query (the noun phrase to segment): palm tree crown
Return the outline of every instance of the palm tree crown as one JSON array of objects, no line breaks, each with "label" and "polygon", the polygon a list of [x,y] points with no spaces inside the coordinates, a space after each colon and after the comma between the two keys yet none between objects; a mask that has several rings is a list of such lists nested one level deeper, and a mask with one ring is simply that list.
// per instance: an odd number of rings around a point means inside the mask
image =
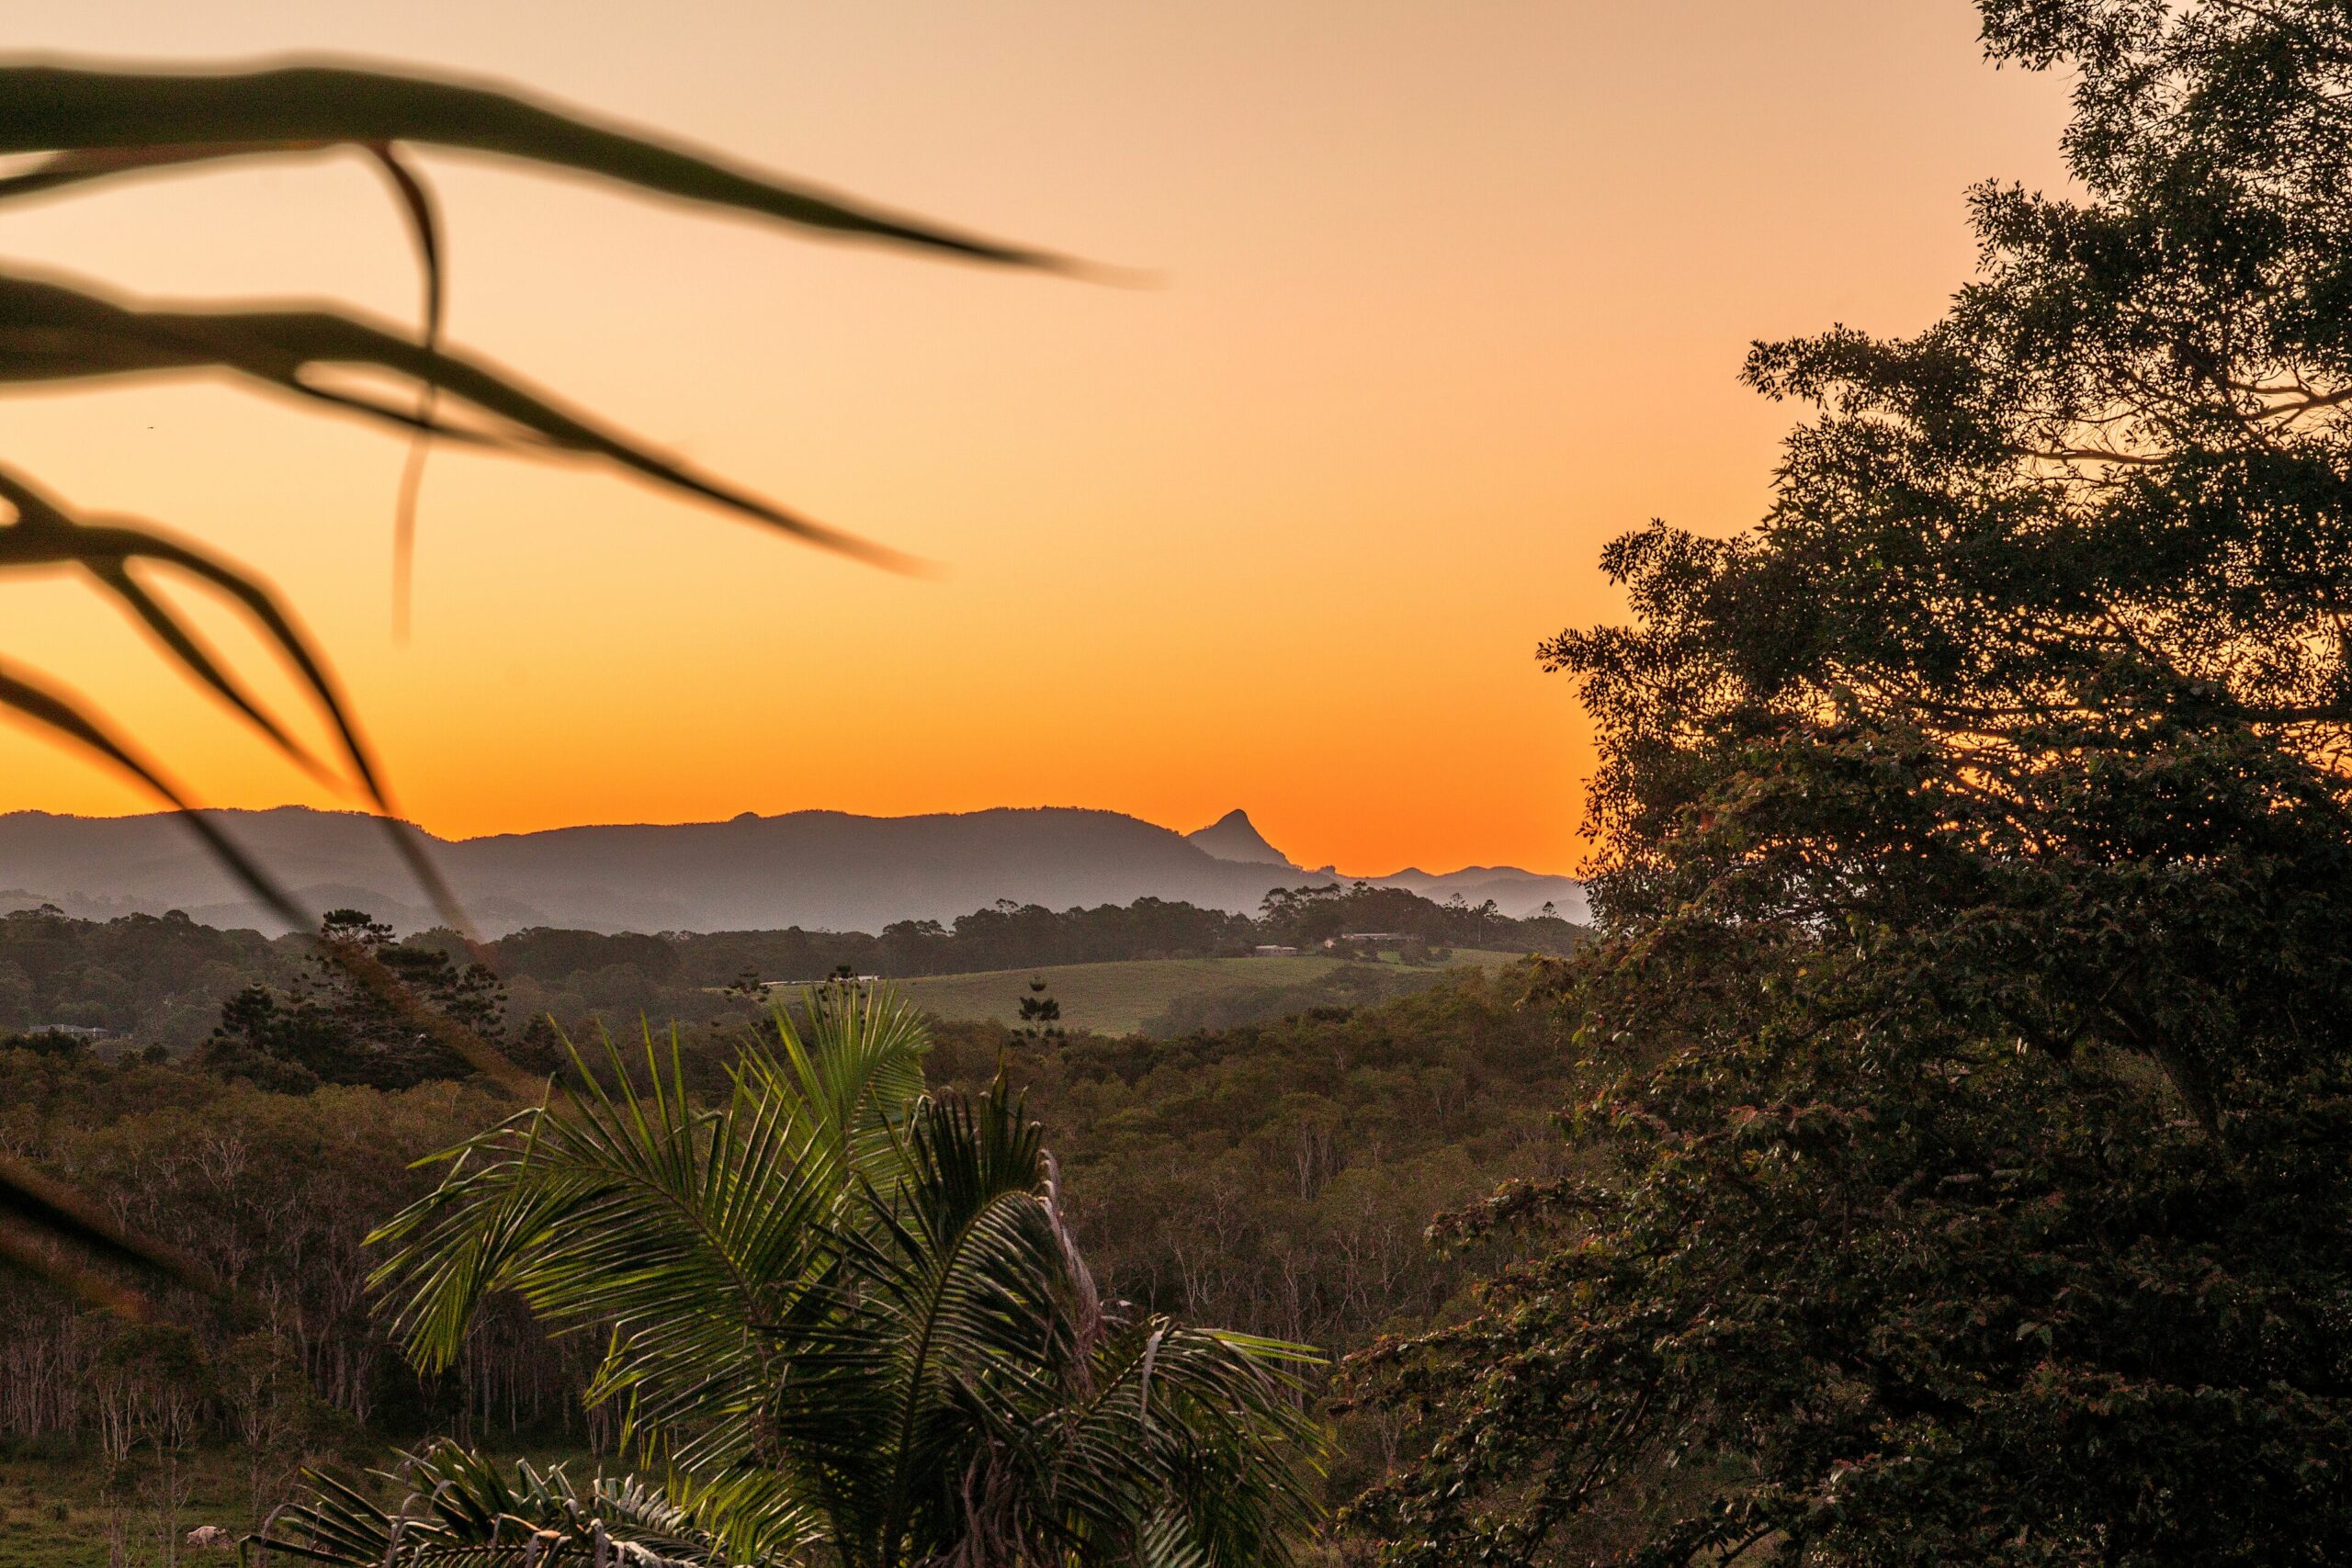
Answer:
[{"label": "palm tree crown", "polygon": [[449,1445],[411,1461],[414,1496],[395,1515],[334,1487],[281,1517],[266,1541],[337,1563],[503,1562],[838,1563],[843,1568],[1143,1563],[1234,1568],[1280,1562],[1314,1515],[1307,1484],[1319,1438],[1286,1369],[1310,1353],[1278,1342],[1185,1325],[1102,1300],[1063,1217],[1056,1166],[1002,1079],[979,1096],[924,1093],[921,1018],[887,990],[831,987],[805,998],[805,1022],[776,1015],[777,1050],[747,1046],[721,1106],[690,1105],[674,1053],[634,1084],[620,1060],[456,1150],[443,1184],[380,1233],[395,1247],[379,1280],[395,1293],[400,1332],[421,1366],[446,1364],[491,1292],[513,1291],[552,1326],[610,1336],[590,1397],[627,1402],[628,1446],[667,1479],[575,1486],[559,1471],[502,1473]]}]

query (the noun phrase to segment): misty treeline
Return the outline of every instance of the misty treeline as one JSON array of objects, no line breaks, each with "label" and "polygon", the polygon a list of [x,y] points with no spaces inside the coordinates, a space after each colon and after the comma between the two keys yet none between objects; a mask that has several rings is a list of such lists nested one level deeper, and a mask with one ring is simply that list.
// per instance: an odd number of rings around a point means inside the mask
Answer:
[{"label": "misty treeline", "polygon": [[[1310,948],[1353,931],[1405,934],[1435,952],[1461,948],[1560,954],[1571,950],[1580,929],[1554,915],[1514,920],[1489,905],[1442,904],[1407,891],[1360,885],[1276,890],[1255,918],[1153,898],[1061,911],[1002,902],[945,922],[910,919],[874,933],[800,931],[635,934],[534,928],[483,944],[488,971],[503,986],[503,1017],[518,1027],[548,1013],[568,1023],[590,1018],[706,1021],[719,1010],[711,993],[745,980],[813,982],[840,971],[899,977],[1118,960],[1238,956],[1262,943]],[[256,985],[283,998],[317,969],[308,939],[209,929],[175,913],[85,921],[39,906],[0,916],[0,1034],[59,1026],[102,1029],[132,1043],[186,1050],[209,1039],[239,991]],[[452,931],[429,931],[381,948],[390,955],[443,953],[461,970],[475,959]]]},{"label": "misty treeline", "polygon": [[1573,948],[1579,929],[1555,915],[1512,919],[1489,904],[1440,903],[1407,891],[1359,884],[1275,890],[1254,917],[1155,898],[1063,910],[1002,901],[948,921],[895,921],[877,934],[803,931],[612,935],[542,929],[521,931],[492,944],[492,964],[507,987],[512,1013],[550,1012],[564,1020],[595,1013],[632,1018],[654,998],[656,1015],[701,1018],[710,1011],[708,993],[752,976],[763,981],[813,982],[839,973],[907,977],[1116,961],[1241,956],[1262,943],[1311,949],[1348,932],[1376,931],[1408,936],[1428,949],[1463,948],[1562,954]]},{"label": "misty treeline", "polygon": [[[13,1278],[0,1293],[0,1442],[107,1464],[109,1422],[146,1423],[138,1448],[227,1442],[255,1450],[256,1506],[286,1495],[299,1463],[351,1464],[427,1433],[455,1432],[492,1446],[550,1445],[609,1452],[614,1410],[585,1411],[580,1399],[602,1347],[594,1335],[550,1340],[512,1304],[489,1317],[448,1374],[423,1379],[399,1356],[370,1301],[368,1234],[438,1178],[413,1163],[497,1121],[506,1108],[481,1089],[448,1080],[395,1091],[338,1085],[293,1095],[226,1079],[194,1064],[0,1047],[0,1145],[101,1194],[119,1218],[185,1246],[238,1287],[234,1303],[180,1303],[189,1340],[159,1358],[147,1332]],[[1495,976],[1456,970],[1430,990],[1373,1009],[1338,1010],[1172,1040],[1070,1035],[1043,1042],[988,1022],[938,1024],[928,1066],[933,1083],[977,1089],[1004,1066],[1063,1164],[1076,1228],[1108,1292],[1151,1309],[1346,1351],[1381,1332],[1432,1324],[1483,1254],[1437,1255],[1421,1241],[1430,1214],[1474,1200],[1503,1178],[1555,1175],[1562,1152],[1545,1114],[1562,1085],[1549,1006],[1523,1007],[1533,972],[1524,967]],[[1330,1483],[1336,1499],[1393,1460],[1397,1422],[1348,1424]],[[685,1042],[687,1080],[705,1097],[719,1092],[732,1054],[712,1036]]]},{"label": "misty treeline", "polygon": [[288,984],[300,972],[303,956],[297,943],[268,939],[251,930],[221,931],[198,924],[182,915],[132,915],[99,922],[67,918],[44,906],[0,915],[0,1032],[22,1032],[54,1024],[130,1036],[141,1043],[187,1046],[202,1040],[215,1027],[222,1003],[250,982]]}]

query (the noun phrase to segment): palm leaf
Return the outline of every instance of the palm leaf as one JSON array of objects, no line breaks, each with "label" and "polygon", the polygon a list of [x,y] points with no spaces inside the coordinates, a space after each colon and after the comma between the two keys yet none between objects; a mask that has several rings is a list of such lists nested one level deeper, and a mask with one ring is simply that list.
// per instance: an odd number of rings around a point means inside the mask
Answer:
[{"label": "palm leaf", "polygon": [[0,198],[35,195],[107,175],[172,167],[217,158],[315,150],[338,143],[416,143],[488,152],[594,175],[671,197],[741,211],[828,233],[906,244],[984,262],[1070,272],[1081,265],[1048,252],[989,240],[867,205],[835,193],[729,165],[713,154],[606,125],[483,85],[312,62],[246,72],[174,73],[24,63],[0,66],[0,153],[51,153],[46,163],[0,182]]},{"label": "palm leaf", "polygon": [[396,1562],[419,1568],[555,1568],[563,1563],[616,1568],[758,1568],[797,1561],[810,1528],[785,1504],[740,1490],[682,1506],[634,1478],[599,1479],[583,1486],[571,1481],[561,1464],[542,1471],[525,1461],[505,1471],[454,1444],[441,1441],[383,1477],[407,1492],[399,1507],[389,1510],[364,1493],[332,1477],[311,1473],[312,1496],[278,1513],[245,1544],[313,1562],[369,1567]]},{"label": "palm leaf", "polygon": [[915,1006],[892,987],[826,986],[801,989],[799,1010],[808,1021],[807,1038],[789,1010],[779,1009],[772,1016],[782,1056],[756,1049],[744,1054],[737,1069],[756,1078],[759,1091],[807,1119],[808,1136],[828,1139],[843,1172],[870,1177],[896,1155],[894,1134],[924,1089],[923,1056],[930,1047],[928,1029]]},{"label": "palm leaf", "polygon": [[1181,1511],[1169,1507],[1151,1517],[1141,1534],[1136,1555],[1138,1568],[1211,1568],[1211,1560],[1197,1541],[1189,1521]]},{"label": "palm leaf", "polygon": [[[1318,1437],[1284,1364],[1308,1357],[1302,1348],[1151,1320],[1131,1325],[1099,1302],[1058,1210],[1057,1183],[1036,1125],[1001,1082],[982,1096],[899,1097],[921,1089],[922,1027],[893,996],[831,988],[805,998],[806,1027],[778,1018],[779,1055],[752,1048],[720,1108],[691,1110],[676,1059],[648,1058],[639,1088],[616,1055],[572,1093],[460,1148],[440,1190],[386,1229],[398,1249],[380,1278],[399,1293],[399,1331],[426,1366],[447,1360],[490,1292],[511,1289],[560,1330],[608,1330],[612,1346],[591,1396],[630,1401],[635,1449],[672,1466],[671,1499],[708,1524],[725,1514],[790,1522],[789,1552],[818,1543],[837,1562],[1055,1561],[1220,1568],[1279,1562],[1314,1516],[1305,1480]],[[785,1537],[731,1525],[719,1533],[739,1551],[785,1551]],[[356,1544],[390,1565],[433,1560],[409,1546],[369,1539]]]},{"label": "palm leaf", "polygon": [[[0,273],[0,382],[29,382],[196,370],[223,371],[401,429],[511,450],[532,448],[597,457],[659,484],[707,501],[810,544],[903,570],[912,565],[906,558],[699,473],[560,404],[506,371],[479,360],[420,345],[383,324],[326,310],[237,310],[148,309],[111,298],[91,286]],[[460,426],[324,383],[317,372],[334,365],[377,367],[455,398],[476,423]]]},{"label": "palm leaf", "polygon": [[[377,142],[367,149],[392,184],[407,219],[423,279],[422,344],[428,351],[438,350],[446,312],[446,290],[437,207],[422,175],[411,167],[390,142]],[[420,427],[413,433],[396,496],[392,592],[395,640],[406,641],[413,594],[413,573],[418,498],[431,440],[430,429],[437,405],[438,389],[429,383],[420,389],[415,408]]]},{"label": "palm leaf", "polygon": [[1128,1500],[1101,1494],[1099,1477],[1126,1472],[1146,1482],[1150,1495],[1177,1508],[1193,1546],[1217,1568],[1242,1568],[1264,1560],[1266,1541],[1295,1540],[1311,1525],[1315,1510],[1298,1474],[1317,1469],[1323,1434],[1305,1412],[1304,1391],[1286,1369],[1320,1359],[1303,1346],[1185,1325],[1161,1315],[1128,1327],[1104,1344],[1094,1362],[1095,1393],[1076,1406],[1058,1438],[1058,1484],[1088,1512],[1115,1506],[1130,1519]]},{"label": "palm leaf", "polygon": [[513,1291],[555,1325],[573,1329],[609,1328],[613,1347],[590,1394],[633,1399],[638,1418],[660,1429],[688,1409],[707,1417],[685,1460],[727,1461],[747,1449],[772,1366],[773,1326],[792,1318],[820,1282],[832,1252],[831,1221],[850,1190],[865,1123],[884,1124],[900,1110],[877,1098],[914,1074],[929,1041],[914,1014],[887,997],[861,1009],[819,1011],[808,1043],[780,1017],[778,1034],[824,1096],[801,1093],[803,1078],[756,1046],[747,1051],[727,1104],[709,1113],[690,1109],[674,1048],[666,1064],[649,1047],[642,1091],[609,1048],[607,1075],[572,1056],[582,1086],[451,1152],[457,1168],[437,1192],[397,1216],[379,1235],[396,1248],[378,1276],[399,1298],[394,1327],[422,1363],[441,1366],[455,1355],[480,1304],[494,1291]]},{"label": "palm leaf", "polygon": [[1036,1198],[1043,1169],[1037,1130],[1005,1096],[951,1096],[919,1101],[899,1142],[900,1170],[888,1183],[865,1182],[838,1239],[853,1285],[817,1332],[784,1340],[778,1353],[795,1372],[777,1388],[768,1416],[797,1467],[824,1487],[843,1533],[870,1539],[887,1559],[897,1542],[957,1507],[952,1482],[967,1469],[972,1428],[964,1408],[971,1392],[983,1384],[1034,1381],[1052,1355],[1060,1316],[1054,1310],[1058,1245]]}]

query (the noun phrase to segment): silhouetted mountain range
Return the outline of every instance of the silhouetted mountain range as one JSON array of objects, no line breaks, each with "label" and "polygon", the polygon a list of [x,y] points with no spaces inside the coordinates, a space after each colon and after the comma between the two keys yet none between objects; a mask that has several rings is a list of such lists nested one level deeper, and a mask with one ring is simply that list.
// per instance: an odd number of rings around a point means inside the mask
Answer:
[{"label": "silhouetted mountain range", "polygon": [[[1571,919],[1586,918],[1581,890],[1572,880],[1501,868],[1356,879],[1294,866],[1238,811],[1189,837],[1117,812],[1074,808],[1007,809],[876,818],[820,810],[700,824],[582,827],[455,840],[428,838],[437,863],[485,936],[538,925],[615,931],[802,929],[875,931],[901,919],[947,919],[1001,899],[1063,908],[1153,897],[1250,913],[1272,887],[1359,880],[1403,886],[1442,901],[1458,893],[1473,906],[1491,897],[1506,915],[1526,916],[1548,900]],[[180,909],[202,924],[277,931],[283,926],[246,897],[170,814],[100,819],[22,811],[0,816],[0,908],[47,901],[85,919]],[[288,807],[211,814],[313,909],[353,906],[408,931],[439,922],[396,858],[381,824],[365,815]]]}]

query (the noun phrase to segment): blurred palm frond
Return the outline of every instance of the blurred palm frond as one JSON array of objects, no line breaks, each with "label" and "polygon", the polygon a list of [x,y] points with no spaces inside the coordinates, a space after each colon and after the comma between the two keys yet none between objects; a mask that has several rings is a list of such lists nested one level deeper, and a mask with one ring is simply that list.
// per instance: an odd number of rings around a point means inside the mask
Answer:
[{"label": "blurred palm frond", "polygon": [[36,165],[0,181],[0,200],[32,196],[112,175],[164,170],[224,159],[404,142],[491,153],[602,176],[644,191],[756,215],[816,231],[928,249],[977,261],[1077,274],[1099,271],[1065,255],[975,235],[809,186],[732,165],[711,152],[590,119],[578,111],[536,103],[500,87],[320,61],[290,61],[251,71],[110,70],[51,62],[0,64],[0,153],[42,154]]},{"label": "blurred palm frond", "polygon": [[[123,69],[21,58],[0,63],[0,155],[24,161],[0,177],[0,203],[72,191],[104,179],[176,172],[229,160],[355,149],[376,161],[399,197],[424,274],[424,325],[415,338],[348,310],[221,305],[162,307],[129,300],[95,283],[0,265],[0,384],[22,385],[175,373],[218,373],[403,430],[412,442],[396,503],[394,593],[403,624],[416,496],[427,440],[592,457],[812,545],[896,570],[911,570],[911,559],[697,470],[562,403],[505,369],[444,347],[445,246],[431,190],[404,151],[424,146],[486,153],[605,178],[646,193],[763,218],[820,234],[900,245],[979,262],[1074,274],[1091,270],[1059,254],[987,239],[732,164],[707,152],[526,98],[502,87],[310,60],[228,71]],[[23,473],[0,466],[0,572],[74,567],[138,623],[181,671],[314,777],[345,779],[366,798],[445,919],[462,931],[465,917],[396,805],[325,660],[260,578],[197,545],[130,519],[82,516]],[[35,1269],[90,1300],[136,1307],[141,1299],[103,1268],[124,1262],[207,1289],[174,1250],[152,1239],[82,1223],[35,1170],[0,1165],[0,1258]],[[0,708],[96,756],[171,805],[226,869],[264,905],[299,931],[311,924],[300,904],[82,699],[0,664]],[[145,578],[157,569],[178,572],[232,602],[288,667],[335,740],[334,763],[314,755]],[[540,1087],[492,1046],[411,1002],[418,1021],[492,1079],[527,1100]],[[354,368],[389,375],[411,389],[403,402],[333,379]],[[360,982],[402,1001],[397,980],[357,964]]]}]

